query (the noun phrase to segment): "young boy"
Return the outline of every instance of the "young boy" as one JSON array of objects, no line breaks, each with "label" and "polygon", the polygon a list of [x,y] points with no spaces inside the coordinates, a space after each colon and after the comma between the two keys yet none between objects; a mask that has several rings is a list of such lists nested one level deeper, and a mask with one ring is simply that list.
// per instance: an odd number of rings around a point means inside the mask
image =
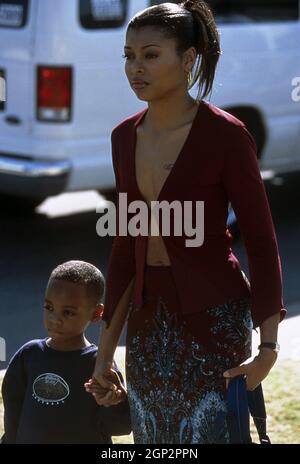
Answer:
[{"label": "young boy", "polygon": [[[54,269],[47,285],[44,308],[44,323],[49,335],[46,339],[32,340],[19,349],[10,362],[3,381],[2,392],[4,407],[4,435],[1,443],[30,443],[35,444],[58,443],[78,443],[111,444],[111,435],[123,435],[131,432],[129,407],[126,392],[119,380],[118,390],[120,403],[107,408],[96,405],[97,393],[93,396],[85,391],[84,385],[92,376],[97,352],[97,348],[86,339],[85,331],[89,323],[100,319],[103,311],[102,299],[104,290],[104,279],[102,274],[94,265],[81,261],[69,261]],[[121,375],[114,364],[114,369],[122,380]]]}]

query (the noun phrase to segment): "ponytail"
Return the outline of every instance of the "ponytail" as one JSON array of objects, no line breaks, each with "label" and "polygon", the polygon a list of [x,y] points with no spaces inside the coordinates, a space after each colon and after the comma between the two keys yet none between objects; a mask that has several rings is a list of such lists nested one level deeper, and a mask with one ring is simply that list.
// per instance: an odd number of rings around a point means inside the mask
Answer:
[{"label": "ponytail", "polygon": [[194,45],[197,52],[197,58],[193,70],[191,82],[188,88],[192,88],[198,81],[198,97],[204,98],[211,93],[215,75],[217,63],[221,54],[220,45],[220,38],[214,18],[213,14],[206,2],[197,0],[186,0],[180,5],[185,9],[191,13],[196,24],[196,39]]}]

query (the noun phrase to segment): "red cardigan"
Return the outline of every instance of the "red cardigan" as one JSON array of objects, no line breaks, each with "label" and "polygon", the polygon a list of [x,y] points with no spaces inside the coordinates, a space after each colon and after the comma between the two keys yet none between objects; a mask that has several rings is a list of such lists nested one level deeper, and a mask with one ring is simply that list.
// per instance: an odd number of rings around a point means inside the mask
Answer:
[{"label": "red cardigan", "polygon": [[[213,306],[220,305],[231,300],[251,295],[254,327],[259,326],[265,319],[279,312],[282,320],[286,313],[282,300],[282,281],[280,260],[274,228],[265,189],[258,166],[255,142],[241,121],[209,103],[202,100],[185,143],[159,194],[158,200],[204,201],[204,244],[199,247],[185,247],[185,240],[191,238],[186,236],[163,236],[180,302],[181,312],[186,313],[199,312]],[[134,237],[117,235],[114,240],[107,273],[104,319],[108,326],[119,301],[136,272],[136,265],[140,267],[136,277],[137,299],[142,283],[142,272],[145,262],[145,247]],[[135,169],[136,128],[147,112],[147,108],[121,122],[112,132],[112,153],[117,191],[127,193],[129,202],[143,199],[137,185]],[[233,206],[246,247],[249,265],[251,290],[244,279],[240,265],[231,248],[232,238],[226,226],[229,201]],[[135,250],[137,245],[137,257]]]}]

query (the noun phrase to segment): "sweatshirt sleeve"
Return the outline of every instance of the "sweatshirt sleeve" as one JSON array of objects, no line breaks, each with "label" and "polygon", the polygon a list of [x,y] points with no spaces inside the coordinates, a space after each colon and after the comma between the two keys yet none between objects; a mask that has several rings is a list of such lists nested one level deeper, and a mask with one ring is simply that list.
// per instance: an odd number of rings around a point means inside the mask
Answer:
[{"label": "sweatshirt sleeve", "polygon": [[[100,407],[99,416],[99,424],[100,430],[104,429],[109,436],[113,436],[126,435],[130,434],[132,430],[131,423],[130,411],[129,404],[127,396],[124,401],[123,401],[117,405],[108,407]],[[119,376],[122,384],[125,388],[125,383],[122,375],[115,362],[113,362],[113,367]]]},{"label": "sweatshirt sleeve", "polygon": [[99,413],[99,427],[101,431],[105,430],[110,437],[113,436],[127,435],[131,433],[131,426],[130,411],[129,404],[127,396],[126,399],[120,403],[116,405],[108,407],[99,407],[102,409]]},{"label": "sweatshirt sleeve", "polygon": [[283,307],[282,292],[282,278],[281,265],[273,222],[264,184],[259,169],[256,146],[252,137],[245,127],[232,126],[233,133],[227,146],[227,150],[223,172],[223,183],[228,199],[231,203],[237,218],[246,249],[248,259],[252,300],[252,315],[254,327],[260,326],[264,320],[279,312],[281,321],[285,316],[287,310]]},{"label": "sweatshirt sleeve", "polygon": [[27,382],[24,364],[23,352],[20,349],[11,360],[4,377],[2,385],[2,395],[4,407],[4,435],[2,438],[2,443],[7,444],[14,444],[16,441],[17,433],[25,395]]}]

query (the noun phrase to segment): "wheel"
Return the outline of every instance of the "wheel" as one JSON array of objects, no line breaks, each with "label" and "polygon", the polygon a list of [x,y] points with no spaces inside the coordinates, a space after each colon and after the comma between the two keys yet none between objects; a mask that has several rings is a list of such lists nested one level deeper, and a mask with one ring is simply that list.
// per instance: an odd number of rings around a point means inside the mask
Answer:
[{"label": "wheel", "polygon": [[0,208],[3,213],[15,216],[28,215],[34,213],[36,207],[40,205],[45,199],[45,197],[17,197],[9,195],[0,194]]},{"label": "wheel", "polygon": [[233,237],[233,239],[236,239],[240,237],[240,232],[236,217],[233,209],[230,204],[228,211],[227,226],[230,232]]},{"label": "wheel", "polygon": [[99,194],[100,194],[105,197],[105,199],[114,203],[115,204],[117,203],[118,197],[117,193],[115,189],[109,189],[111,190],[106,190],[104,191],[98,190]]}]

